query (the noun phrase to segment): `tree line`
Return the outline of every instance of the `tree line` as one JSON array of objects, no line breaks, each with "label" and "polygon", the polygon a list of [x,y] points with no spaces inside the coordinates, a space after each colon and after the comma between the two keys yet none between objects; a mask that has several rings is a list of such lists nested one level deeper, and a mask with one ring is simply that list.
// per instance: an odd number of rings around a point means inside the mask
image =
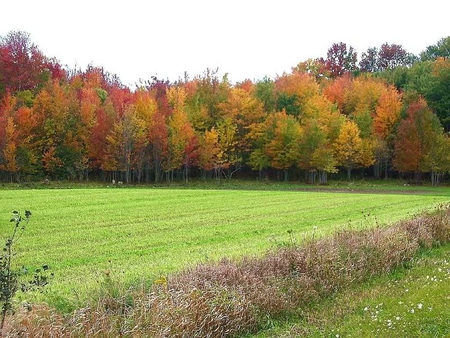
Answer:
[{"label": "tree line", "polygon": [[362,53],[359,64],[356,51],[344,43],[333,44],[328,50],[327,57],[307,60],[293,67],[289,73],[255,81],[247,80],[232,85],[226,75],[220,78],[217,71],[209,69],[190,80],[188,76],[173,83],[154,77],[138,84],[134,91],[122,84],[119,77],[91,64],[85,70],[64,68],[55,58],[46,57],[24,32],[11,32],[0,40],[0,177],[10,181],[38,180],[43,178],[78,180],[98,179],[134,182],[188,181],[190,177],[219,178],[241,175],[289,180],[293,175],[303,175],[308,182],[326,183],[329,175],[344,172],[350,180],[353,170],[359,168],[377,178],[402,176],[419,181],[424,173],[437,185],[450,170],[450,141],[447,133],[450,129],[450,37],[442,39],[416,56],[405,51],[402,46],[387,43]]}]

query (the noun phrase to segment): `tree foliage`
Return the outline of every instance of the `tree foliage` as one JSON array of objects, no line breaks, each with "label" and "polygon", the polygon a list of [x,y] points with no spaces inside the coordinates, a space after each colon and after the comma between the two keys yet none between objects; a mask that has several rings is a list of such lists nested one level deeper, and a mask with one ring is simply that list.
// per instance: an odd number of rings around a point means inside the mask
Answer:
[{"label": "tree foliage", "polygon": [[375,177],[380,177],[383,168],[386,178],[391,171],[429,173],[437,183],[448,170],[446,152],[449,140],[444,132],[450,130],[450,63],[447,51],[448,37],[423,51],[420,61],[400,45],[386,43],[363,52],[359,64],[356,51],[343,42],[332,44],[325,58],[313,58],[299,63],[287,73],[253,82],[249,79],[232,85],[226,75],[219,77],[218,69],[209,69],[192,79],[187,76],[175,83],[155,77],[142,82],[134,91],[123,85],[118,77],[99,67],[90,65],[84,70],[63,69],[54,58],[48,58],[31,41],[28,33],[12,32],[0,40],[0,178],[9,181],[50,178],[59,179],[98,179],[130,182],[188,180],[190,175],[221,178],[240,173],[250,175],[252,169],[267,177],[302,173],[312,182],[326,183],[328,175],[347,169],[348,176],[354,168],[373,169]]}]

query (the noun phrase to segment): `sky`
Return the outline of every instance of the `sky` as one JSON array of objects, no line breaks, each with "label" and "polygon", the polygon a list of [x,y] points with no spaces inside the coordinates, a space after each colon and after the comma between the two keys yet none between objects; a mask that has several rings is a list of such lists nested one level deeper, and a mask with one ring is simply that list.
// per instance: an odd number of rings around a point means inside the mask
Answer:
[{"label": "sky", "polygon": [[148,80],[153,76],[174,81],[184,77],[185,71],[191,79],[208,69],[219,69],[219,77],[227,73],[230,81],[234,83],[249,79],[256,82],[266,76],[273,78],[291,70],[297,64],[310,58],[326,57],[327,51],[333,43],[343,42],[355,49],[359,56],[370,47],[379,47],[384,43],[402,45],[407,51],[417,55],[427,47],[450,35],[450,25],[448,21],[449,0],[430,0],[423,2],[396,0],[359,1],[355,0],[324,0],[320,1],[262,0],[147,0],[106,1],[102,0],[14,0],[1,3],[0,36],[6,36],[9,31],[25,31],[46,56],[55,58],[68,67],[85,69],[87,65],[100,66],[119,77],[125,85],[132,86],[142,80]]}]

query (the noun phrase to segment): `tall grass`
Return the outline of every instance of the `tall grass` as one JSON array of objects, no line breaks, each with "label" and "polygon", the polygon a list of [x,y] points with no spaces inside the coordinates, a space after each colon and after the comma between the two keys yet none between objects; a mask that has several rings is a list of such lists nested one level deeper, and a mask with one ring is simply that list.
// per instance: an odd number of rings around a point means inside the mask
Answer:
[{"label": "tall grass", "polygon": [[117,289],[120,284],[108,279],[102,296],[94,306],[81,308],[68,317],[63,317],[45,306],[39,306],[29,312],[22,311],[9,321],[9,331],[11,335],[48,336],[94,337],[115,336],[144,337],[222,337],[254,332],[265,327],[268,321],[281,317],[295,311],[308,311],[312,304],[343,290],[356,283],[360,283],[410,262],[420,247],[433,247],[450,241],[450,208],[442,207],[435,212],[426,214],[389,226],[357,231],[340,231],[333,236],[316,240],[312,239],[306,244],[299,246],[293,244],[269,251],[263,258],[245,258],[237,262],[223,260],[217,264],[203,264],[167,278],[163,276],[147,291],[144,287],[139,290]]}]

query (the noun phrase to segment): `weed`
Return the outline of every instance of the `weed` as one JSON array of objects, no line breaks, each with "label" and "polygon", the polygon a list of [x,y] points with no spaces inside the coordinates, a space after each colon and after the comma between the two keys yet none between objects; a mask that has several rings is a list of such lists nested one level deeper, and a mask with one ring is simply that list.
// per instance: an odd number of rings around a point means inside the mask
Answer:
[{"label": "weed", "polygon": [[13,310],[13,300],[19,288],[24,292],[34,290],[41,290],[49,281],[49,276],[46,274],[49,269],[49,265],[43,265],[42,268],[38,268],[33,275],[32,279],[26,282],[19,282],[19,276],[27,274],[27,270],[24,266],[20,269],[13,268],[13,261],[15,254],[14,247],[17,242],[22,236],[31,217],[31,211],[25,211],[23,216],[17,211],[13,211],[10,221],[15,224],[11,235],[5,240],[5,244],[3,248],[3,252],[0,256],[0,291],[1,313],[0,336],[3,336],[7,313]]}]

